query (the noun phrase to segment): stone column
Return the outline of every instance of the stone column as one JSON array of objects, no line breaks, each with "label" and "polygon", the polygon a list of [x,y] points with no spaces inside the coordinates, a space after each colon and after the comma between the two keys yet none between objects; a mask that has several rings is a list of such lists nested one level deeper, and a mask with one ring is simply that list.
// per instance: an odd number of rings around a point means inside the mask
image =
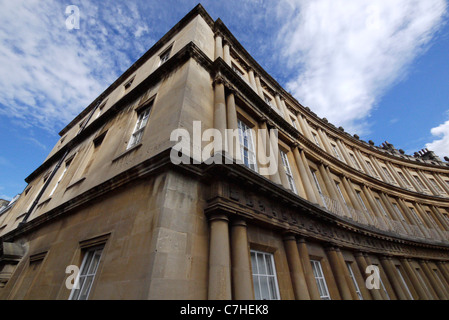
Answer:
[{"label": "stone column", "polygon": [[[383,281],[385,289],[381,287],[379,288],[378,292],[381,296],[382,300],[391,300],[391,298],[389,298],[389,296],[388,292],[386,292],[385,282]],[[366,261],[368,265],[374,265],[371,260],[368,254],[364,253],[364,256]],[[379,277],[381,277],[380,281],[382,278],[382,271],[380,267],[378,265],[379,271]],[[381,285],[380,282],[379,285]],[[384,279],[385,281],[385,276]]]},{"label": "stone column", "polygon": [[443,190],[449,195],[449,188],[448,184],[444,181],[443,180],[440,176],[439,174],[435,173],[432,174],[435,179],[439,182]]},{"label": "stone column", "polygon": [[298,247],[300,259],[302,263],[304,272],[305,279],[307,284],[309,295],[312,300],[321,300],[316,280],[314,276],[309,254],[307,246],[305,239],[302,238],[298,240]]},{"label": "stone column", "polygon": [[284,236],[284,245],[287,257],[287,260],[293,287],[294,292],[296,300],[310,300],[310,296],[308,290],[306,282],[302,265],[299,256],[297,244],[294,235],[288,234]]},{"label": "stone column", "polygon": [[379,164],[376,158],[373,157],[375,156],[369,155],[369,160],[370,158],[371,162],[377,171],[379,175],[383,181],[388,183],[389,181],[388,177],[385,174],[383,170]]},{"label": "stone column", "polygon": [[309,166],[304,152],[305,151],[301,150],[300,153],[301,158],[304,165],[306,169],[306,172],[312,184],[312,188],[315,194],[316,202],[318,204],[324,207],[325,207],[324,201],[323,200],[316,185],[314,180]]},{"label": "stone column", "polygon": [[[281,154],[281,150],[279,150],[278,153],[278,168],[279,174],[281,181],[282,186],[286,189],[291,190],[292,190],[289,183],[284,165]],[[287,157],[287,154],[286,155]]]},{"label": "stone column", "polygon": [[311,135],[310,129],[306,121],[301,114],[298,114],[298,119],[300,127],[304,136],[311,141],[313,141],[313,137]]},{"label": "stone column", "polygon": [[373,216],[371,217],[374,222],[374,223],[378,223],[380,228],[388,229],[387,228],[387,223],[385,220],[380,208],[378,208],[378,205],[374,199],[369,188],[364,185],[362,188],[363,193],[364,191],[365,197],[366,197],[373,212]]},{"label": "stone column", "polygon": [[422,193],[423,191],[421,187],[416,181],[414,177],[412,177],[412,176],[408,170],[409,169],[404,166],[401,167],[401,168],[406,177],[409,181],[413,187],[417,192],[421,192]]},{"label": "stone column", "polygon": [[[240,145],[238,127],[238,121],[236,108],[235,101],[234,92],[231,91],[228,95],[226,104],[227,110],[227,129],[232,129],[228,131],[228,144],[227,149],[229,153],[232,158],[239,161],[239,163],[243,161],[242,156],[240,150]],[[235,135],[235,140],[233,132]]]},{"label": "stone column", "polygon": [[413,268],[410,264],[409,261],[411,259],[403,258],[400,261],[413,286],[420,300],[429,300],[429,298],[426,292],[425,288],[423,288]]},{"label": "stone column", "polygon": [[214,150],[215,154],[222,153],[226,152],[225,140],[225,135],[227,124],[227,119],[224,81],[219,75],[214,82],[214,128],[218,130],[221,134],[222,140],[220,145],[214,143]]},{"label": "stone column", "polygon": [[284,112],[284,117],[287,122],[292,125],[293,125],[292,120],[289,114],[289,112],[284,99],[281,98],[280,100],[283,112]]},{"label": "stone column", "polygon": [[407,189],[407,187],[404,182],[400,177],[399,175],[392,164],[390,162],[386,162],[387,168],[390,169],[391,172],[393,177],[396,181],[399,186],[405,189]]},{"label": "stone column", "polygon": [[260,97],[263,99],[263,90],[261,84],[259,75],[255,75],[256,90]]},{"label": "stone column", "polygon": [[432,183],[428,180],[427,176],[420,170],[417,170],[418,175],[421,179],[425,186],[426,184],[428,188],[434,195],[438,195],[440,194],[438,190],[436,190]]},{"label": "stone column", "polygon": [[446,267],[444,262],[440,261],[439,261],[436,263],[438,268],[445,279],[448,285],[449,285],[449,272]]},{"label": "stone column", "polygon": [[300,173],[302,183],[304,187],[306,194],[308,200],[314,203],[318,203],[313,188],[312,183],[309,178],[309,176],[307,172],[307,170],[301,158],[299,147],[295,146],[293,149],[294,158]]},{"label": "stone column", "polygon": [[214,214],[209,217],[210,225],[209,265],[209,273],[208,296],[208,300],[232,300],[231,285],[231,262],[230,251],[228,217],[224,214]]},{"label": "stone column", "polygon": [[275,96],[275,104],[279,111],[283,116],[284,120],[285,119],[287,115],[284,111],[283,107],[281,103],[280,97],[278,93],[276,93]]},{"label": "stone column", "polygon": [[435,277],[431,269],[428,265],[427,261],[420,260],[419,263],[420,266],[423,271],[431,284],[433,289],[441,300],[446,300],[449,298],[448,297],[441,285]]},{"label": "stone column", "polygon": [[358,149],[354,148],[354,152],[355,156],[359,162],[361,167],[363,170],[367,175],[370,175],[370,171],[371,172],[367,166],[366,162],[363,157],[361,153]]},{"label": "stone column", "polygon": [[230,66],[232,65],[231,63],[230,46],[228,41],[224,40],[223,43],[223,57],[225,62]]},{"label": "stone column", "polygon": [[[274,146],[271,141],[270,136],[269,130],[266,119],[263,119],[260,124],[260,129],[258,133],[259,134],[263,135],[261,138],[263,150],[261,149],[258,150],[257,155],[258,160],[264,159],[265,162],[268,163],[269,158],[277,158],[272,156],[275,152],[278,158],[279,158],[279,150],[278,146]],[[278,161],[276,164],[278,168],[272,175],[268,175],[269,172],[263,172],[265,170],[261,170],[261,173],[265,175],[272,181],[277,184],[281,185],[282,183],[279,172],[279,160],[280,159],[275,159]],[[260,168],[264,167],[266,171],[267,167],[268,166],[260,164]],[[262,147],[259,144],[257,147],[258,148]],[[271,155],[268,159],[267,155]]]},{"label": "stone column", "polygon": [[345,146],[343,144],[339,139],[336,139],[336,142],[345,161],[348,166],[352,166],[352,163],[348,153]]},{"label": "stone column", "polygon": [[379,259],[386,274],[389,280],[392,285],[395,292],[399,300],[408,300],[408,298],[406,294],[405,294],[399,281],[400,277],[396,270],[392,261],[391,262],[391,257],[388,257],[384,256]]},{"label": "stone column", "polygon": [[257,88],[254,72],[252,69],[249,69],[248,73],[249,77],[249,81],[253,89],[257,92]]},{"label": "stone column", "polygon": [[429,207],[435,218],[439,220],[441,225],[446,229],[443,231],[449,231],[449,225],[447,221],[442,217],[440,216],[442,215],[436,207],[432,205],[429,206]]},{"label": "stone column", "polygon": [[219,57],[223,58],[223,38],[221,34],[220,33],[216,33],[215,36],[215,60],[219,58]]},{"label": "stone column", "polygon": [[237,218],[232,221],[231,232],[231,249],[232,271],[233,299],[236,300],[254,300],[254,292],[252,280],[252,274],[250,258],[250,252],[247,234],[247,224],[243,219]]},{"label": "stone column", "polygon": [[[363,288],[366,288],[366,283],[367,275],[366,270],[367,272],[368,265],[365,259],[363,252],[356,252],[354,256],[355,256],[356,262],[362,275],[365,282],[363,285]],[[373,289],[375,288],[371,289],[366,289],[369,293],[373,300],[383,300],[381,295],[379,291],[379,289]],[[362,287],[361,290],[363,290]]]},{"label": "stone column", "polygon": [[327,153],[333,156],[334,154],[329,143],[328,138],[325,132],[322,132],[324,131],[320,129],[322,128],[318,128],[318,133],[322,141],[323,145],[324,148]]},{"label": "stone column", "polygon": [[343,300],[353,300],[350,289],[346,280],[345,274],[345,270],[343,269],[344,265],[343,266],[344,261],[340,261],[340,258],[338,254],[339,249],[334,247],[328,247],[326,249],[330,264],[341,296]]}]

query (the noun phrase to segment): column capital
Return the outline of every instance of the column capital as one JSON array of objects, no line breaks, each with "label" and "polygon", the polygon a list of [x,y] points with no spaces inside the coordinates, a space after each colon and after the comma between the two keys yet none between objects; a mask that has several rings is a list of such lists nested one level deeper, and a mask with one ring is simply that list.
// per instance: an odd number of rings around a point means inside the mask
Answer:
[{"label": "column capital", "polygon": [[284,232],[282,238],[284,242],[287,241],[295,241],[296,243],[296,238],[295,234],[289,231]]},{"label": "column capital", "polygon": [[237,217],[233,217],[231,220],[231,225],[234,226],[241,226],[247,228],[247,224],[246,219],[238,216]]},{"label": "column capital", "polygon": [[214,32],[214,38],[219,37],[221,37],[223,39],[224,37],[222,32],[218,30]]},{"label": "column capital", "polygon": [[338,245],[332,244],[327,244],[325,247],[325,251],[333,251],[338,252],[340,251],[340,247]]},{"label": "column capital", "polygon": [[229,214],[227,213],[221,212],[217,212],[215,213],[211,213],[207,215],[208,220],[211,221],[220,221],[218,220],[229,222]]}]

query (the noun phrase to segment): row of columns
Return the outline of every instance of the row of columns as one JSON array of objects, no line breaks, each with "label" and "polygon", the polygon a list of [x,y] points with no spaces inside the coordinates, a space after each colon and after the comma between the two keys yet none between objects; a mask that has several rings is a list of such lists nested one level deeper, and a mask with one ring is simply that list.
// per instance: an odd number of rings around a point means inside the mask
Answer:
[{"label": "row of columns", "polygon": [[[228,214],[210,214],[209,282],[208,298],[212,300],[254,300],[254,291],[247,229],[247,225],[244,219],[237,217],[230,219]],[[422,276],[412,265],[413,261],[409,258],[400,258],[400,265],[405,274],[400,274],[391,257],[382,255],[379,260],[387,278],[382,281],[388,280],[397,299],[406,300],[417,298],[423,300],[436,299],[449,300],[449,271],[447,263],[436,262],[437,271],[430,266],[430,262],[425,260],[417,261],[422,271]],[[283,238],[286,256],[295,299],[300,300],[319,300],[320,296],[316,280],[311,266],[310,257],[305,238],[297,239],[294,234],[286,233]],[[326,252],[335,282],[341,299],[346,300],[358,299],[357,292],[340,248],[335,246],[327,246]],[[358,285],[364,299],[384,300],[389,298],[382,288],[369,290],[362,283]],[[366,281],[366,268],[372,264],[368,254],[361,252],[355,252],[355,262]],[[404,275],[408,277],[410,283],[403,283]]]}]

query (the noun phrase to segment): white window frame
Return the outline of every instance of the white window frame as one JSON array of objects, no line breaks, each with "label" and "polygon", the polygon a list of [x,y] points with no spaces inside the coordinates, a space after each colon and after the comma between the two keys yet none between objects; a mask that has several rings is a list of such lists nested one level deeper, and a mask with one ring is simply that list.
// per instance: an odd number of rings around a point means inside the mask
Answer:
[{"label": "white window frame", "polygon": [[357,170],[361,170],[361,168],[356,158],[355,159],[355,155],[351,153],[349,153],[350,158]]},{"label": "white window frame", "polygon": [[[254,250],[251,250],[250,253],[251,257],[252,271],[253,282],[256,300],[262,300],[261,281],[266,281],[266,285],[268,289],[269,295],[268,299],[263,300],[280,300],[280,295],[279,290],[276,270],[275,268],[274,257],[272,253],[263,252]],[[263,261],[264,265],[263,266],[259,265],[259,259],[260,255]],[[260,273],[264,271],[260,269],[265,269],[265,273]],[[256,287],[259,288],[259,292],[257,292]],[[271,274],[267,273],[271,270]],[[270,279],[271,281],[271,287],[270,284]]]},{"label": "white window frame", "polygon": [[390,183],[394,183],[395,182],[392,176],[387,168],[382,166],[382,168],[384,172],[386,175],[386,176]]},{"label": "white window frame", "polygon": [[417,218],[418,223],[422,225],[423,225],[423,223],[419,216],[418,215],[416,211],[413,207],[409,207],[410,210],[415,218],[416,220]]},{"label": "white window frame", "polygon": [[321,148],[321,146],[319,142],[317,134],[313,132],[311,132],[314,139],[316,145]]},{"label": "white window frame", "polygon": [[[85,300],[89,299],[89,295],[93,285],[103,253],[104,245],[89,248],[85,251],[82,264],[73,288],[69,297],[69,300],[80,300],[81,294],[84,290],[88,290],[85,296]],[[86,278],[92,277],[90,282],[86,282]],[[96,265],[93,266],[91,262],[96,261]],[[97,255],[98,260],[92,259]],[[79,289],[76,288],[79,286]],[[95,267],[92,269],[91,267]]]},{"label": "white window frame", "polygon": [[346,262],[347,267],[349,272],[350,277],[352,280],[354,284],[356,291],[357,294],[359,298],[359,300],[364,300],[359,287],[352,269],[351,264],[350,262]]},{"label": "white window frame", "polygon": [[340,155],[336,145],[332,144],[331,145],[331,146],[335,154],[337,159],[341,161],[342,161],[342,159]]},{"label": "white window frame", "polygon": [[362,204],[364,209],[368,214],[369,212],[369,211],[362,197],[361,192],[362,191],[355,190],[356,192],[356,194],[358,198]]},{"label": "white window frame", "polygon": [[287,153],[283,152],[285,151],[280,150],[281,158],[284,168],[287,178],[289,185],[293,192],[297,194],[297,190],[295,184],[295,183],[291,169],[288,159]]},{"label": "white window frame", "polygon": [[388,215],[385,209],[382,204],[381,200],[379,198],[375,197],[376,203],[377,201],[379,208],[380,206],[382,213],[383,211],[384,216],[388,218]]},{"label": "white window frame", "polygon": [[132,134],[131,135],[127,148],[127,150],[135,146],[141,142],[143,135],[143,133],[146,127],[152,109],[153,101],[151,101],[149,105],[143,109],[138,113],[138,118]]},{"label": "white window frame", "polygon": [[322,200],[326,209],[328,209],[325,198],[320,185],[318,179],[316,175],[316,172],[312,169],[310,169],[312,176],[319,193]]},{"label": "white window frame", "polygon": [[444,193],[441,187],[437,184],[436,180],[432,178],[428,178],[431,183],[436,189],[439,193]]},{"label": "white window frame", "polygon": [[403,181],[406,185],[406,186],[411,187],[411,185],[407,178],[405,176],[401,171],[398,171],[398,174]]},{"label": "white window frame", "polygon": [[170,57],[172,49],[172,45],[171,45],[159,55],[159,66],[160,66],[170,59]]},{"label": "white window frame", "polygon": [[290,116],[291,122],[292,122],[292,126],[297,130],[299,130],[298,127],[297,120],[292,116]]},{"label": "white window frame", "polygon": [[336,181],[335,182],[336,186],[339,193],[341,197],[341,198],[346,206],[348,206],[348,205],[343,195],[342,191],[340,187],[340,183]]},{"label": "white window frame", "polygon": [[399,215],[401,220],[405,222],[406,221],[404,217],[397,204],[393,203],[392,204],[392,205],[397,214]]},{"label": "white window frame", "polygon": [[253,131],[247,124],[240,119],[238,119],[239,138],[240,146],[240,150],[243,163],[245,166],[257,172],[258,172],[256,153],[256,150],[254,142]]},{"label": "white window frame", "polygon": [[331,300],[330,294],[327,285],[322,268],[321,263],[321,261],[312,259],[310,260],[312,267],[313,273],[316,281],[321,300]]},{"label": "white window frame", "polygon": [[413,295],[412,295],[408,286],[400,270],[399,266],[396,266],[397,271],[400,277],[402,282],[406,289],[409,296],[410,296],[411,300],[414,300]]}]

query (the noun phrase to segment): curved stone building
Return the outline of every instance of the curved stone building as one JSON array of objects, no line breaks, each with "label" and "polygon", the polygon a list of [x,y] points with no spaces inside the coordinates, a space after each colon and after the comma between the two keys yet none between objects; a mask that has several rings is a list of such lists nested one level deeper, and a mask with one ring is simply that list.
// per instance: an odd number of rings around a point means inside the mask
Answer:
[{"label": "curved stone building", "polygon": [[41,166],[26,178],[28,185],[12,208],[0,216],[0,299],[299,299],[366,300],[405,299],[449,299],[449,165],[426,149],[410,157],[386,142],[380,146],[365,142],[319,117],[292,97],[254,60],[219,19],[214,21],[199,4],[61,131],[61,138]]}]

